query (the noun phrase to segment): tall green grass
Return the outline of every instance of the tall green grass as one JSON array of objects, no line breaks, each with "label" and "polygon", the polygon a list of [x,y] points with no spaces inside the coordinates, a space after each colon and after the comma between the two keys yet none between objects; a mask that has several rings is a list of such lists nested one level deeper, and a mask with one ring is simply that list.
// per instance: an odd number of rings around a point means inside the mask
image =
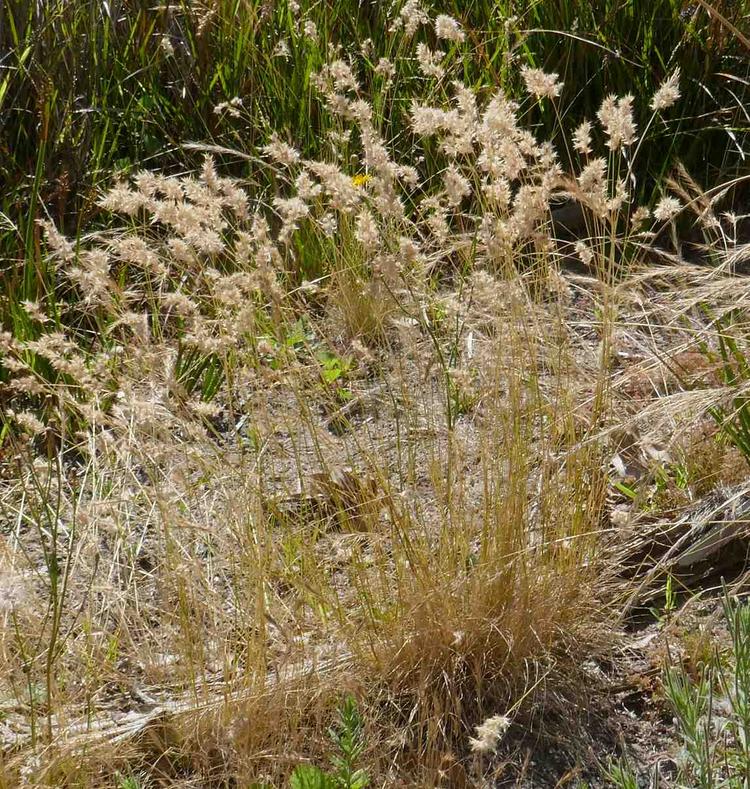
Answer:
[{"label": "tall green grass", "polygon": [[[390,5],[349,0],[332,3],[304,2],[296,16],[286,2],[231,0],[197,3],[184,0],[155,4],[146,0],[53,0],[47,3],[13,1],[0,6],[0,197],[0,258],[4,258],[2,322],[15,327],[13,303],[49,293],[51,284],[42,260],[37,219],[50,215],[73,237],[97,219],[95,199],[100,182],[144,166],[173,171],[191,160],[182,147],[188,141],[214,144],[252,154],[272,129],[284,129],[307,154],[320,155],[327,123],[310,86],[311,75],[322,65],[330,42],[348,42],[355,57],[402,59],[412,57],[400,38],[389,34]],[[561,73],[569,100],[558,109],[569,128],[585,117],[593,117],[603,97],[612,92],[650,96],[670,70],[681,68],[685,115],[675,123],[652,129],[636,170],[642,195],[679,159],[705,184],[712,184],[744,165],[749,127],[750,59],[739,31],[750,29],[749,0],[689,3],[684,0],[570,0],[560,1],[480,0],[469,4],[451,0],[438,10],[454,13],[473,33],[466,46],[476,56],[466,59],[464,80],[472,85],[502,84],[511,94],[520,92],[519,65],[528,63]],[[405,150],[413,144],[403,121],[409,87],[398,83],[380,95],[377,107],[387,138],[400,137]],[[547,135],[559,126],[551,106],[530,111]],[[243,101],[236,114],[214,108],[236,96]],[[302,34],[302,20],[312,20],[318,29],[315,42]],[[363,57],[358,45],[368,38],[373,44]]]}]

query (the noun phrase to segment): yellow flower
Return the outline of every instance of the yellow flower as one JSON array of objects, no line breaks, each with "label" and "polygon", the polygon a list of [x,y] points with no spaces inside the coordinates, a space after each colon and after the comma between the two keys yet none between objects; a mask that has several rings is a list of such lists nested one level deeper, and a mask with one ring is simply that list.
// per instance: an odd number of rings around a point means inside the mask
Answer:
[{"label": "yellow flower", "polygon": [[358,174],[352,177],[352,181],[353,185],[358,187],[362,186],[371,180],[372,175],[361,173],[363,174]]}]

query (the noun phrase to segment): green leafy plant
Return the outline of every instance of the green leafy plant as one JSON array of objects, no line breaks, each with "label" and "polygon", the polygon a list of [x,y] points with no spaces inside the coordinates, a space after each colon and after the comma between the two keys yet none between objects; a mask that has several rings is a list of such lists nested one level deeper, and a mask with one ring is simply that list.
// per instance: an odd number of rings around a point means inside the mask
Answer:
[{"label": "green leafy plant", "polygon": [[702,787],[711,787],[715,786],[713,765],[716,754],[717,738],[711,735],[719,732],[712,732],[712,691],[713,667],[709,666],[704,669],[697,680],[693,680],[681,667],[668,667],[664,674],[664,683],[665,693],[675,713],[682,745],[680,772],[684,780],[696,781],[694,785]]},{"label": "green leafy plant", "polygon": [[606,772],[606,778],[618,789],[638,789],[638,782],[637,775],[627,760],[623,756],[618,760],[613,760],[610,764]]},{"label": "green leafy plant", "polygon": [[320,373],[323,383],[333,391],[338,401],[345,402],[351,399],[351,391],[345,384],[346,377],[352,369],[352,362],[350,358],[340,356],[334,352],[327,349],[319,349],[315,355],[320,367]]},{"label": "green leafy plant", "polygon": [[325,771],[313,765],[298,765],[291,776],[290,785],[291,789],[365,789],[370,783],[370,778],[364,770],[356,767],[365,747],[363,724],[355,698],[347,695],[338,710],[338,725],[329,730],[329,735],[335,750],[331,760],[332,771]]},{"label": "green leafy plant", "polygon": [[225,379],[225,369],[223,361],[218,354],[202,354],[194,348],[186,348],[181,343],[175,365],[175,378],[183,388],[185,394],[189,396],[198,393],[203,401],[210,402],[216,395]]},{"label": "green leafy plant", "polygon": [[124,775],[117,773],[115,777],[117,782],[116,785],[117,789],[144,789],[147,785],[142,778],[134,775]]},{"label": "green leafy plant", "polygon": [[289,362],[307,349],[315,341],[315,336],[307,324],[304,318],[299,318],[286,327],[283,336],[278,339],[269,339],[274,353],[269,365],[274,369],[283,369]]},{"label": "green leafy plant", "polygon": [[674,577],[669,573],[665,583],[663,607],[659,608],[650,608],[651,613],[659,623],[668,623],[677,607],[677,599],[674,587]]},{"label": "green leafy plant", "polygon": [[[729,637],[727,646],[723,650],[716,642],[708,659],[690,672],[683,664],[669,664],[663,672],[664,694],[672,709],[680,745],[677,761],[678,769],[673,786],[683,789],[738,789],[750,786],[750,604],[731,597],[725,587],[722,602],[722,610]],[[607,780],[620,789],[635,789],[639,784],[638,775],[625,757],[610,764],[605,772]]]},{"label": "green leafy plant", "polygon": [[669,666],[664,675],[665,694],[674,711],[683,747],[679,778],[682,786],[699,787],[703,789],[745,787],[750,784],[750,606],[731,597],[725,589],[723,601],[723,612],[729,634],[729,648],[723,657],[717,647],[707,665],[702,667],[697,678],[691,678],[682,667]]}]

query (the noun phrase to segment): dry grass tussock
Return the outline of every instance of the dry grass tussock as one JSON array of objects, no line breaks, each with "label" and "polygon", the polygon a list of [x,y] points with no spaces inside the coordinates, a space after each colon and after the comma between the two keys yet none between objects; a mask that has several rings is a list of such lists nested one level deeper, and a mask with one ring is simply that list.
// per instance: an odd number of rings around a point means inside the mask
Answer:
[{"label": "dry grass tussock", "polygon": [[[682,427],[726,399],[726,381],[714,378],[689,386],[678,360],[714,341],[716,321],[747,298],[745,282],[732,274],[742,252],[728,220],[700,202],[701,222],[726,243],[710,247],[725,263],[709,272],[680,267],[645,270],[638,260],[650,236],[692,200],[684,177],[654,211],[630,205],[627,151],[638,154],[634,98],[608,98],[595,121],[572,134],[573,148],[537,139],[523,124],[523,109],[488,87],[474,91],[448,78],[452,60],[421,45],[418,55],[426,80],[412,107],[413,133],[445,158],[441,180],[422,183],[416,161],[397,162],[349,62],[333,59],[316,80],[323,102],[340,125],[325,161],[309,161],[275,135],[261,153],[278,186],[273,196],[219,174],[210,156],[199,174],[177,178],[143,171],[101,198],[113,225],[73,244],[47,224],[48,265],[56,267],[59,292],[46,303],[26,303],[28,334],[0,338],[9,375],[4,429],[0,566],[2,785],[112,785],[113,776],[147,773],[153,780],[284,784],[295,765],[323,757],[333,708],[346,690],[358,697],[366,723],[368,771],[379,785],[479,782],[501,768],[469,740],[480,722],[501,715],[513,730],[544,729],[533,710],[574,684],[591,684],[584,659],[612,644],[618,588],[608,549],[637,527],[635,508],[613,501],[609,460],[619,451],[646,477],[667,453],[689,452]],[[567,270],[568,251],[556,244],[550,205],[572,196],[582,205],[588,231],[574,246],[585,275]],[[563,88],[554,75],[525,70],[530,102],[555,102]],[[652,99],[647,129],[679,98],[678,74]],[[463,32],[452,19],[438,16],[437,31],[447,49],[461,44]]]}]

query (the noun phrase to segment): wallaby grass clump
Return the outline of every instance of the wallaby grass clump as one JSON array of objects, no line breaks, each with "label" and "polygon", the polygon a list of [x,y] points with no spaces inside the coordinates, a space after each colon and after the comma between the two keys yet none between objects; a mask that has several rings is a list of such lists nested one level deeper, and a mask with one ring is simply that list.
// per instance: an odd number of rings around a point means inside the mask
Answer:
[{"label": "wallaby grass clump", "polygon": [[[695,348],[712,328],[696,305],[720,306],[730,287],[720,273],[675,295],[658,286],[658,272],[639,270],[639,255],[657,229],[673,222],[688,200],[676,188],[650,208],[635,205],[634,162],[650,128],[667,123],[682,86],[674,70],[653,97],[611,96],[577,129],[559,129],[571,166],[561,164],[560,143],[538,138],[525,120],[540,108],[559,114],[560,78],[531,65],[520,71],[528,96],[517,102],[490,81],[463,83],[458,50],[469,31],[449,15],[436,16],[410,1],[394,23],[416,62],[369,62],[366,74],[333,48],[313,80],[326,119],[328,152],[316,159],[270,131],[253,164],[264,177],[243,180],[222,175],[209,151],[199,172],[174,177],[143,170],[117,181],[98,201],[112,225],[71,241],[49,221],[43,227],[46,263],[55,289],[20,303],[23,330],[1,335],[7,404],[2,428],[8,473],[2,482],[2,696],[9,702],[4,783],[95,785],[144,771],[156,781],[284,785],[288,781],[365,780],[432,785],[488,780],[502,768],[486,757],[536,700],[587,677],[584,658],[612,643],[615,575],[602,548],[613,538],[609,468],[618,433],[636,426],[624,387],[683,344]],[[387,134],[379,82],[397,79],[400,67],[420,71],[408,103],[412,156]],[[644,406],[654,439],[675,430],[675,410],[718,408],[725,389],[685,391],[677,390]],[[334,779],[307,762],[324,763],[330,717],[347,690],[359,703],[344,702],[349,760]],[[556,239],[553,206],[561,200],[578,204],[585,230],[567,248]],[[641,357],[622,371],[628,340],[645,325],[652,333]],[[471,733],[486,720],[503,722],[493,740],[472,754]],[[646,486],[663,456],[651,453],[640,476]],[[429,25],[426,41],[412,40],[417,27]],[[564,269],[572,255],[585,276]]]}]

